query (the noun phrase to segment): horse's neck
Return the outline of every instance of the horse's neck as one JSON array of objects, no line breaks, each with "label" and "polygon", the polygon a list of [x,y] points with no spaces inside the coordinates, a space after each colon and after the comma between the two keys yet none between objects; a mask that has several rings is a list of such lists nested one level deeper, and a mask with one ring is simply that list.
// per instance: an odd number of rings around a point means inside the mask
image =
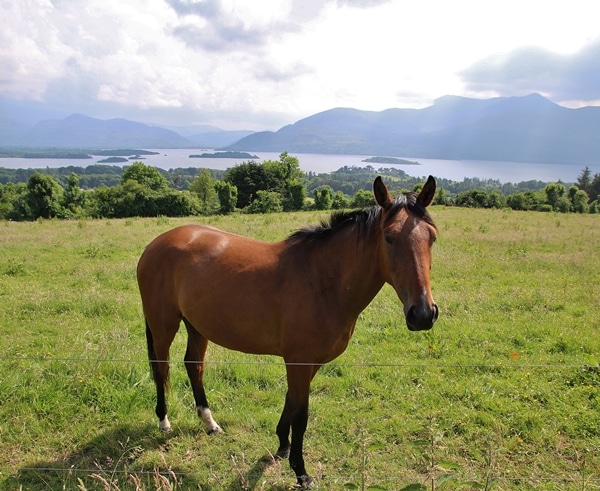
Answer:
[{"label": "horse's neck", "polygon": [[347,312],[351,312],[357,316],[371,301],[383,286],[384,282],[380,271],[378,247],[374,241],[370,241],[365,237],[357,238],[356,231],[349,229],[331,238],[326,243],[313,251],[314,256],[310,259],[318,265],[313,274],[320,275],[319,281],[326,281],[328,289],[341,303],[340,307]]}]

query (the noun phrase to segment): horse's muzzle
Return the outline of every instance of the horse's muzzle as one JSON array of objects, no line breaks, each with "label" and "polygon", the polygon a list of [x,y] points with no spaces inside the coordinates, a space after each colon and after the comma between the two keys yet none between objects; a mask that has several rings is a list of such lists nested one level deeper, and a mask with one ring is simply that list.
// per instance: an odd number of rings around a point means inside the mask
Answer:
[{"label": "horse's muzzle", "polygon": [[419,331],[431,329],[438,318],[439,312],[438,305],[434,303],[430,306],[426,304],[420,305],[412,305],[408,310],[406,314],[406,320],[407,326],[410,331]]}]

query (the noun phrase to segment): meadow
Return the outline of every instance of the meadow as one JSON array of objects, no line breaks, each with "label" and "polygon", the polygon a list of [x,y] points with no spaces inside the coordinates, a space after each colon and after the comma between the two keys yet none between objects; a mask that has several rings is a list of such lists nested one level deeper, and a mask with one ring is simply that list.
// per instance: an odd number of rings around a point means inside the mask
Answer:
[{"label": "meadow", "polygon": [[[347,352],[322,368],[312,384],[309,424],[305,440],[305,460],[320,489],[400,490],[473,489],[524,490],[600,490],[600,216],[455,208],[434,206],[430,209],[439,229],[432,272],[433,294],[440,308],[439,322],[429,332],[408,332],[399,300],[387,285],[362,314]],[[263,240],[280,240],[298,228],[326,217],[326,212],[220,216],[207,218],[0,222],[0,489],[164,490],[287,490],[296,482],[287,462],[272,459],[278,443],[274,432],[287,388],[281,359],[247,355],[210,345],[205,380],[209,403],[225,433],[209,437],[198,420],[184,366],[185,330],[180,331],[171,352],[170,434],[160,433],[154,412],[155,392],[147,360],[143,320],[135,276],[135,265],[146,244],[158,234],[183,223],[200,222]]]}]

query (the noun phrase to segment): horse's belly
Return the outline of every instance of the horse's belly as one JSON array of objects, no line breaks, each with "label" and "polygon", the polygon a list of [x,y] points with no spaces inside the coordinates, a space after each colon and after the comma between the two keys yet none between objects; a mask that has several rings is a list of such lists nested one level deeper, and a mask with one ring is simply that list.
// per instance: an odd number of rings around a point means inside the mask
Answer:
[{"label": "horse's belly", "polygon": [[187,312],[183,311],[183,315],[194,328],[210,341],[227,348],[248,353],[281,355],[279,328],[276,321],[276,315],[269,307],[258,303],[251,305],[243,305],[242,303],[222,302],[200,302]]}]

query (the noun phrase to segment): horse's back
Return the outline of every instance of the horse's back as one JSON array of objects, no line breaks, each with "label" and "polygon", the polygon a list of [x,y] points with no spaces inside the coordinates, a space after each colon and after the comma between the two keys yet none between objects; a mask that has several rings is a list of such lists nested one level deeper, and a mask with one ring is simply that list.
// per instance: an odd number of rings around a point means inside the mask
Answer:
[{"label": "horse's back", "polygon": [[[231,348],[246,351],[272,351],[277,349],[272,344],[277,342],[275,332],[277,310],[272,307],[279,292],[278,265],[278,243],[266,243],[224,232],[214,228],[200,225],[188,225],[165,232],[150,243],[144,252],[138,264],[138,280],[145,315],[151,327],[158,324],[178,324],[183,317],[208,339]],[[271,308],[260,308],[266,302],[271,303]],[[261,349],[255,347],[257,340],[262,345]],[[250,335],[247,329],[255,329]]]}]

